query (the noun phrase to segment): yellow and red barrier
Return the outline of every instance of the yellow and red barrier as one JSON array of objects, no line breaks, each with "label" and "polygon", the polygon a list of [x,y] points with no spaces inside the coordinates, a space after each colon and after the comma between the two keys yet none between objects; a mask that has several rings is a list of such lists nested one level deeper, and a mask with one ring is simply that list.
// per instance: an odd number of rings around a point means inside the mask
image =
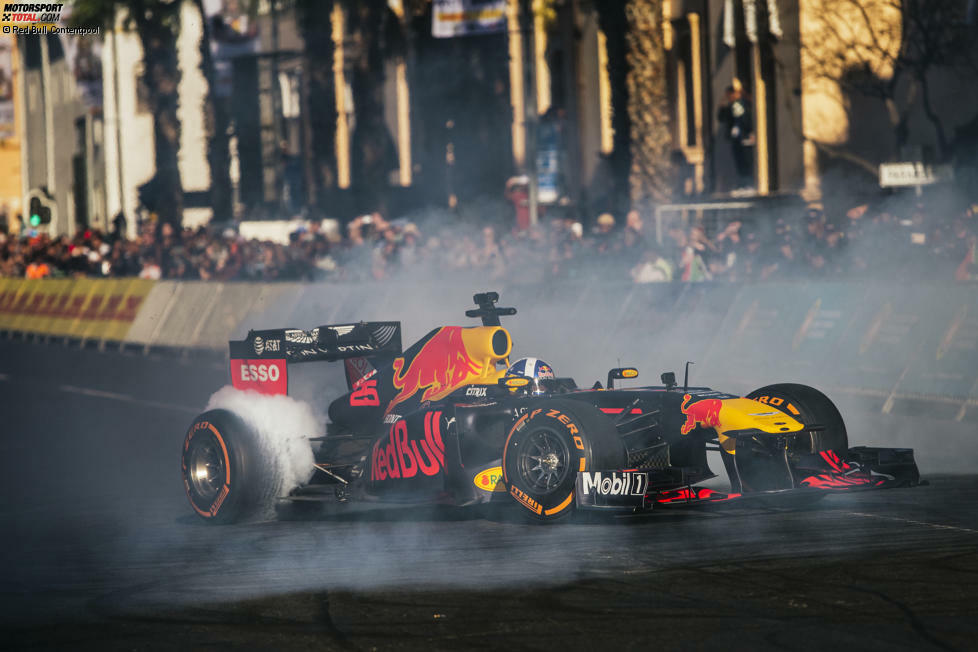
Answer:
[{"label": "yellow and red barrier", "polygon": [[143,303],[154,285],[154,281],[139,279],[43,279],[36,280],[0,279],[0,330],[91,339],[120,341],[124,340]]}]

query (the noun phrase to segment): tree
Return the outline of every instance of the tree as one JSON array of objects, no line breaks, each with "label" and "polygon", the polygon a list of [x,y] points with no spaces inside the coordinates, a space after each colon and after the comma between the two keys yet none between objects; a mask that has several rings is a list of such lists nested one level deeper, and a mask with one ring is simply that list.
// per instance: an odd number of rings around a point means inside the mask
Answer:
[{"label": "tree", "polygon": [[623,194],[622,180],[627,178],[631,165],[630,141],[631,135],[631,125],[630,114],[627,109],[628,103],[627,79],[629,72],[626,41],[618,36],[627,32],[628,23],[625,12],[626,2],[621,0],[603,2],[595,1],[594,6],[597,13],[600,28],[606,36],[607,58],[607,66],[611,95],[613,142],[613,148],[610,154],[610,162],[615,186],[614,191],[616,208],[623,209],[621,198]]},{"label": "tree", "polygon": [[669,102],[666,81],[666,57],[662,28],[662,0],[630,0],[626,8],[628,27],[626,38],[629,68],[627,76],[628,108],[631,130],[631,145],[630,196],[633,202],[667,201],[674,185],[670,157],[672,146],[672,137],[669,125]]},{"label": "tree", "polygon": [[[343,91],[334,87],[334,52],[332,19],[335,5],[342,8],[344,16],[348,80],[351,87],[356,118],[352,142],[352,180],[359,210],[374,210],[383,200],[383,189],[386,185],[393,143],[384,121],[383,91],[386,61],[391,57],[404,55],[404,39],[399,22],[384,0],[297,0],[296,5],[305,45],[305,55],[309,72],[308,83],[312,153],[316,189],[320,191],[335,187],[337,179],[335,141],[336,120],[336,93]],[[329,193],[317,192],[320,199]]]},{"label": "tree", "polygon": [[232,186],[230,176],[230,163],[229,138],[230,118],[226,100],[217,97],[217,74],[211,47],[211,27],[208,22],[202,0],[194,0],[202,21],[202,35],[199,48],[201,57],[200,67],[208,86],[203,105],[206,137],[207,141],[207,158],[210,171],[211,184],[210,195],[214,221],[222,222],[232,220]]},{"label": "tree", "polygon": [[[824,154],[847,160],[875,175],[878,162],[899,156],[910,141],[911,120],[915,111],[921,111],[932,128],[938,161],[947,161],[954,148],[953,137],[948,133],[949,109],[960,111],[960,106],[940,106],[935,97],[935,80],[943,73],[951,73],[963,92],[973,87],[978,80],[973,36],[965,20],[967,0],[814,0],[803,11],[802,73],[807,93],[815,93],[836,102],[839,126],[835,134],[812,141]],[[889,139],[884,151],[870,151],[853,144],[853,138],[859,138],[860,124],[871,128],[881,124],[888,125]],[[832,111],[828,110],[824,116],[832,120]],[[848,124],[848,133],[843,133],[844,123]],[[960,82],[970,78],[970,84]]]},{"label": "tree", "polygon": [[349,31],[357,45],[353,62],[351,86],[356,114],[356,124],[352,138],[352,180],[358,211],[385,209],[387,176],[396,163],[396,147],[384,119],[384,96],[385,64],[388,59],[405,54],[405,44],[400,22],[384,0],[344,0],[344,7]]},{"label": "tree", "polygon": [[135,28],[143,49],[143,83],[153,122],[156,172],[147,187],[153,190],[144,196],[155,205],[146,206],[156,212],[161,223],[181,225],[183,210],[183,192],[178,163],[181,126],[177,113],[179,102],[178,88],[181,77],[178,61],[176,43],[180,27],[181,0],[80,0],[73,6],[72,21],[76,26],[98,24],[110,29],[114,27],[117,12],[123,11],[126,26]]},{"label": "tree", "polygon": [[328,189],[335,188],[337,179],[336,166],[335,137],[337,116],[334,77],[334,49],[331,18],[334,6],[333,0],[298,0],[296,6],[300,25],[305,45],[304,51],[308,73],[309,120],[312,164],[314,170],[312,191],[321,204]]},{"label": "tree", "polygon": [[613,112],[614,148],[611,159],[616,179],[629,178],[629,198],[634,202],[667,199],[673,186],[670,160],[671,138],[666,81],[666,61],[662,30],[662,0],[618,0],[611,2],[594,2],[600,26],[607,37],[608,74],[611,87],[611,100]]}]

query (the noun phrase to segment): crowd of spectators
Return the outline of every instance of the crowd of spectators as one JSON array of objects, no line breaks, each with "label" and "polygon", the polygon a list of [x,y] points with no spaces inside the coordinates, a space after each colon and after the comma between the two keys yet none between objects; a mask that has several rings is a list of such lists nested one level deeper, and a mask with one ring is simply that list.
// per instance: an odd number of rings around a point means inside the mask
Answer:
[{"label": "crowd of spectators", "polygon": [[912,204],[904,214],[866,205],[855,206],[843,214],[828,217],[816,206],[791,217],[732,218],[720,223],[664,224],[661,244],[656,241],[654,221],[634,209],[620,219],[608,213],[598,216],[591,228],[558,215],[547,216],[537,227],[521,229],[512,221],[464,220],[451,213],[431,213],[390,220],[377,213],[356,218],[342,228],[334,221],[311,221],[290,236],[288,244],[242,238],[235,229],[178,229],[145,221],[134,239],[87,229],[69,237],[0,234],[0,277],[128,277],[233,281],[435,279],[476,274],[483,278],[537,281],[599,277],[639,283],[678,281],[755,281],[811,278],[840,279],[914,279],[977,280],[978,206],[938,216],[921,204]]}]

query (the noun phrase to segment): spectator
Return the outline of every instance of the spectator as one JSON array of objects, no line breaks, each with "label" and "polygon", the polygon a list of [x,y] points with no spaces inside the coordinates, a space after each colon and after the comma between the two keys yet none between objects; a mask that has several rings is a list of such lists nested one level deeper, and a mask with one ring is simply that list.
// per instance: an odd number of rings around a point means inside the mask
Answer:
[{"label": "spectator", "polygon": [[681,280],[694,282],[712,280],[712,275],[706,260],[715,249],[715,245],[707,238],[702,227],[691,228],[688,238],[684,238],[685,242],[680,257]]},{"label": "spectator", "polygon": [[632,209],[626,215],[626,220],[622,238],[623,252],[626,264],[632,266],[638,263],[643,257],[648,245],[644,231],[644,223],[638,210]]},{"label": "spectator", "polygon": [[630,274],[634,282],[639,283],[666,282],[673,280],[673,268],[671,263],[667,259],[663,258],[657,249],[651,248],[644,253],[642,260],[631,269]]},{"label": "spectator", "polygon": [[508,179],[506,183],[504,197],[513,204],[514,214],[514,231],[524,231],[529,228],[530,223],[529,206],[529,179],[525,176],[516,176]]},{"label": "spectator", "polygon": [[596,225],[593,231],[593,236],[594,246],[593,251],[598,254],[611,254],[614,250],[615,240],[613,237],[613,232],[616,222],[614,217],[609,213],[603,213],[597,218]]},{"label": "spectator", "polygon": [[725,89],[726,103],[721,106],[718,112],[718,120],[731,147],[738,180],[736,193],[750,191],[754,185],[753,151],[754,141],[754,130],[750,105],[739,80],[734,78],[733,83]]},{"label": "spectator", "polygon": [[120,210],[115,216],[112,221],[113,229],[113,239],[117,241],[126,238],[127,234],[127,220],[123,211]]},{"label": "spectator", "polygon": [[26,266],[26,279],[41,279],[51,275],[51,268],[44,262],[32,262]]},{"label": "spectator", "polygon": [[406,270],[438,279],[448,268],[457,273],[527,281],[599,275],[642,283],[669,280],[714,281],[810,278],[864,278],[876,276],[975,280],[976,208],[939,217],[921,203],[903,221],[891,212],[862,205],[850,209],[840,223],[828,218],[816,207],[795,219],[777,219],[769,232],[763,225],[736,219],[722,225],[712,238],[699,224],[688,229],[671,226],[664,247],[655,247],[639,211],[629,211],[620,229],[611,213],[602,214],[590,232],[570,217],[551,217],[540,226],[512,232],[504,223],[447,218],[418,225],[404,218],[388,221],[379,211],[350,221],[346,236],[326,235],[317,220],[291,234],[288,244],[242,239],[234,230],[181,229],[147,220],[132,240],[117,225],[111,236],[94,229],[67,236],[0,237],[0,276],[21,278],[80,277],[273,281],[278,280],[396,280]]},{"label": "spectator", "polygon": [[737,273],[743,266],[742,256],[743,244],[740,233],[742,226],[742,222],[738,220],[732,220],[717,236],[715,242],[716,250],[711,267],[711,274],[717,279],[737,280]]},{"label": "spectator", "polygon": [[956,270],[955,275],[955,279],[959,281],[978,281],[978,236],[973,234],[968,237],[966,253]]}]

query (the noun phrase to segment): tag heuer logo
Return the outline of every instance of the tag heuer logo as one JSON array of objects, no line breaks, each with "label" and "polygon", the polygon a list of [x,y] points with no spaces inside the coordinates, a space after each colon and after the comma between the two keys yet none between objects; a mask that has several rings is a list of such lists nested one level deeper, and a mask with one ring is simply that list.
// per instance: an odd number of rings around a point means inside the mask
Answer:
[{"label": "tag heuer logo", "polygon": [[256,336],[253,343],[254,349],[257,355],[261,356],[265,349],[265,346],[263,338],[259,336]]}]

